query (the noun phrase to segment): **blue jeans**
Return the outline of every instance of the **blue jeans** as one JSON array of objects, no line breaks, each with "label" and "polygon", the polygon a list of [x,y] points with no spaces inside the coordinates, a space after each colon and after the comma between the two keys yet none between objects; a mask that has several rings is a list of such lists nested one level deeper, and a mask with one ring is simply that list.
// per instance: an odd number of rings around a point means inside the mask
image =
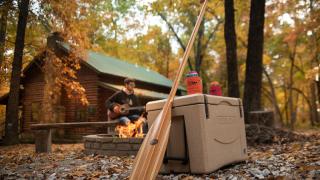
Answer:
[{"label": "blue jeans", "polygon": [[129,123],[129,122],[133,122],[139,118],[140,116],[135,114],[133,115],[125,116],[121,116],[119,119],[120,124],[125,125]]}]

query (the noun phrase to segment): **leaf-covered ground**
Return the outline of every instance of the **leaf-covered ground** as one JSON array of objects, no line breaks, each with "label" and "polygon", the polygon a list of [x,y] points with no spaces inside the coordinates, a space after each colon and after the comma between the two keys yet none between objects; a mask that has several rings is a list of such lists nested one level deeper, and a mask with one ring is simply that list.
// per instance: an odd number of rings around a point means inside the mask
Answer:
[{"label": "leaf-covered ground", "polygon": [[[129,176],[134,157],[111,157],[96,155],[86,155],[82,152],[84,148],[82,144],[75,144],[53,145],[53,153],[49,154],[34,154],[34,145],[28,144],[22,144],[13,146],[0,146],[0,179],[73,179],[125,179]],[[273,141],[268,144],[260,144],[248,147],[249,159],[245,162],[227,166],[211,174],[203,175],[178,174],[162,175],[157,176],[160,179],[229,179],[233,180],[240,179],[313,179],[320,179],[320,133],[310,133],[307,135],[300,135],[294,134],[298,137],[293,141],[281,141],[286,137],[282,137],[282,140],[273,137]]]}]

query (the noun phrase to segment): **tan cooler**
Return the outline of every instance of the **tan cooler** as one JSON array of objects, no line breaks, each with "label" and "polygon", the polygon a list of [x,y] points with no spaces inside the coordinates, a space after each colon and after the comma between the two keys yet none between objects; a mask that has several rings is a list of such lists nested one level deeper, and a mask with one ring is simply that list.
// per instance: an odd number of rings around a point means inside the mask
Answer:
[{"label": "tan cooler", "polygon": [[[247,157],[247,150],[243,110],[241,99],[200,94],[178,97],[174,99],[172,111],[172,123],[168,145],[164,160],[164,163],[161,169],[161,173],[192,173],[199,174],[212,172],[223,166],[233,163],[245,160]],[[166,100],[160,100],[147,103],[146,108],[148,115],[148,124],[150,128],[154,120],[161,110]]]}]

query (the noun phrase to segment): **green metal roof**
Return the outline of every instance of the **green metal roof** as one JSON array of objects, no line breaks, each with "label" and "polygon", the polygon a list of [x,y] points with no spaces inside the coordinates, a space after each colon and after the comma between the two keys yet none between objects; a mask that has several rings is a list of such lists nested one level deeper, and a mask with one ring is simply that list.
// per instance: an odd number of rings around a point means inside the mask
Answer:
[{"label": "green metal roof", "polygon": [[[172,88],[173,81],[160,74],[156,72],[137,65],[132,64],[122,60],[112,57],[107,56],[96,52],[90,51],[88,51],[88,56],[86,61],[85,62],[91,66],[99,72],[102,73],[114,75],[122,77],[130,77],[141,81],[163,86]],[[67,44],[63,44],[61,43],[64,48],[69,49]],[[186,90],[182,86],[178,86],[180,90]]]}]

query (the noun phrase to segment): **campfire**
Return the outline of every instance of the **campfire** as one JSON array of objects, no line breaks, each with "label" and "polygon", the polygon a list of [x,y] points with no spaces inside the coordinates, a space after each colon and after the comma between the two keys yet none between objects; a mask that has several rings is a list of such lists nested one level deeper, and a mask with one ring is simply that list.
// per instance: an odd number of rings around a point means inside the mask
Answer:
[{"label": "campfire", "polygon": [[144,137],[143,130],[143,125],[145,121],[145,118],[143,117],[141,117],[133,123],[130,123],[126,125],[117,125],[115,129],[115,132],[118,133],[119,137],[122,138],[129,138],[131,137],[142,138]]}]

